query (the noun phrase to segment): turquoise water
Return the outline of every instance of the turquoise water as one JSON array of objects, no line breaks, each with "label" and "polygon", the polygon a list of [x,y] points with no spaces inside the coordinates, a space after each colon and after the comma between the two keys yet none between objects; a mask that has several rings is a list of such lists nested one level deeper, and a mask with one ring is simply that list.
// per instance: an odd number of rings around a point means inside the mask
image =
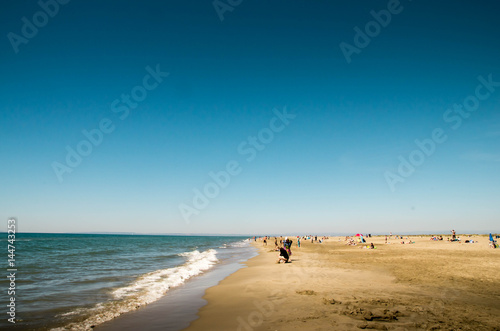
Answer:
[{"label": "turquoise water", "polygon": [[[108,235],[70,234],[25,234],[21,233],[16,235],[16,323],[14,329],[48,329],[60,327],[68,327],[83,329],[102,323],[119,315],[155,301],[167,294],[170,288],[180,286],[189,279],[197,276],[231,259],[247,260],[255,251],[243,237],[187,236]],[[13,327],[7,320],[6,313],[0,322],[0,328]],[[9,287],[7,278],[3,278],[0,285],[5,291]],[[1,241],[7,246],[7,235]],[[8,303],[7,298],[3,302]]]}]

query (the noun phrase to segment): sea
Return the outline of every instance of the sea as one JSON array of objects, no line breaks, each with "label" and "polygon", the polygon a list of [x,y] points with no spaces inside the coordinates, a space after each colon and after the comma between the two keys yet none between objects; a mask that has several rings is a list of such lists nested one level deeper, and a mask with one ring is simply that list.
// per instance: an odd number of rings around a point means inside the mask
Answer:
[{"label": "sea", "polygon": [[[128,312],[139,310],[169,295],[172,290],[181,291],[186,284],[210,272],[222,279],[228,273],[214,273],[218,269],[224,268],[233,272],[243,266],[243,262],[256,255],[257,251],[250,243],[249,238],[221,236],[122,235],[96,234],[59,234],[17,233],[15,244],[15,284],[16,324],[8,322],[7,305],[11,296],[7,296],[10,280],[5,277],[0,281],[4,311],[0,323],[0,329],[25,330],[89,330]],[[7,234],[0,240],[2,246],[7,247]],[[9,268],[5,251],[5,271]],[[196,319],[195,313],[183,318]],[[184,305],[189,305],[189,301],[184,300]],[[183,321],[186,327],[190,321]]]}]

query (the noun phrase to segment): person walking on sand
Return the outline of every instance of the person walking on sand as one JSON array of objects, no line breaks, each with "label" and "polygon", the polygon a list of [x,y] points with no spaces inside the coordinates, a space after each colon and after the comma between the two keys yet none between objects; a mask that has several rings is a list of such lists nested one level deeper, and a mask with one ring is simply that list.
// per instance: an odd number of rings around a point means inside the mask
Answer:
[{"label": "person walking on sand", "polygon": [[456,234],[455,230],[450,231],[452,232],[452,240],[454,241],[456,238]]}]

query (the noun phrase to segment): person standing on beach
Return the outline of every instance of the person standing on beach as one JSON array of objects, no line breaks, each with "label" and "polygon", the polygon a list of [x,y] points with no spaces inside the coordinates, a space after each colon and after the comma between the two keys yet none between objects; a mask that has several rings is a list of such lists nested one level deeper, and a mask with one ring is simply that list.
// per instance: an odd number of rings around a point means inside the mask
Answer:
[{"label": "person standing on beach", "polygon": [[300,237],[298,237],[297,240],[297,247],[300,248]]},{"label": "person standing on beach", "polygon": [[450,231],[452,232],[452,240],[455,240],[456,238],[456,234],[455,230]]}]

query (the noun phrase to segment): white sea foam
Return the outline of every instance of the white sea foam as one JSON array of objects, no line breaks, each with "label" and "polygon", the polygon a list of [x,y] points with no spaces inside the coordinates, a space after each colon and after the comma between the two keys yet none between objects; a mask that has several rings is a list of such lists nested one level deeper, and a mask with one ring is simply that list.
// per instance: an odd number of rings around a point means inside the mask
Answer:
[{"label": "white sea foam", "polygon": [[131,285],[117,289],[112,293],[115,299],[121,299],[141,293],[141,296],[149,303],[155,301],[163,295],[169,288],[177,286],[181,284],[186,280],[201,273],[205,270],[209,269],[217,260],[215,250],[211,249],[201,253],[199,251],[187,252],[178,255],[188,257],[186,264],[173,268],[159,270],[143,275],[134,281]]},{"label": "white sea foam", "polygon": [[84,308],[78,308],[69,312],[56,315],[56,317],[61,317],[75,315],[85,312],[86,309]]},{"label": "white sea foam", "polygon": [[[202,252],[196,251],[182,253],[178,255],[187,258],[186,263],[180,266],[172,268],[159,270],[145,274],[139,277],[129,285],[117,289],[112,292],[113,300],[107,303],[100,303],[86,311],[87,319],[80,323],[73,323],[62,328],[52,329],[55,330],[89,330],[94,326],[115,318],[121,314],[138,308],[141,306],[154,302],[163,296],[170,288],[178,286],[184,283],[187,279],[200,274],[209,269],[218,261],[216,257],[216,251],[212,249]],[[64,315],[73,315],[71,312]],[[82,313],[79,310],[76,314]]]},{"label": "white sea foam", "polygon": [[247,239],[244,240],[236,242],[230,244],[231,247],[245,247],[249,245],[249,240]]}]

